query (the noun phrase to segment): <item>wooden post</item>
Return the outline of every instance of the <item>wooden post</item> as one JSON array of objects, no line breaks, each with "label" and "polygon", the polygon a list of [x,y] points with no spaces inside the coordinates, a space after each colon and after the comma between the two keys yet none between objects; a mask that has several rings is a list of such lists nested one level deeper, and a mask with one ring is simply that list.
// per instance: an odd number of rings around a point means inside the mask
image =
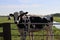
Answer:
[{"label": "wooden post", "polygon": [[[3,32],[0,32],[0,40],[3,40]],[[0,22],[0,29],[2,27]]]},{"label": "wooden post", "polygon": [[4,40],[11,40],[11,32],[10,23],[3,23],[2,26],[3,26],[3,30]]}]

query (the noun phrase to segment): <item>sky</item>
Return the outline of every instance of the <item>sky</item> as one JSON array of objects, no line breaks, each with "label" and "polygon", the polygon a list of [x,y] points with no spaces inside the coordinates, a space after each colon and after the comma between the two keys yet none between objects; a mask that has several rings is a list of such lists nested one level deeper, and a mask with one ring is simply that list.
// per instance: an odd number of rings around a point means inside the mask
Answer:
[{"label": "sky", "polygon": [[30,14],[43,15],[49,14],[60,13],[60,0],[0,0],[0,15],[7,15],[11,13],[18,12],[22,10],[25,12],[27,11],[29,15]]}]

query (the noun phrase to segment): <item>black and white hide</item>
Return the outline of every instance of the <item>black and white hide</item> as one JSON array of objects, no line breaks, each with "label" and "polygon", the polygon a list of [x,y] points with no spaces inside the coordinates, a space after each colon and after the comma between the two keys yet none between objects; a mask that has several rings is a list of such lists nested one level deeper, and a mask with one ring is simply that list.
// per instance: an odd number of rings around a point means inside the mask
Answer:
[{"label": "black and white hide", "polygon": [[[52,26],[53,25],[53,16],[50,15],[47,15],[42,17],[39,17],[39,16],[31,16],[31,15],[29,16],[28,15],[24,15],[18,18],[20,18],[19,24],[17,25],[18,26],[18,28],[23,29],[23,28],[27,29],[30,32],[30,35],[33,35],[33,32],[36,32],[39,31],[43,29],[47,31],[47,35],[53,35]],[[47,36],[46,40],[53,40],[53,36]],[[20,24],[20,23],[27,23],[27,24]],[[34,39],[33,36],[32,37],[31,40],[33,40]],[[34,24],[31,24],[31,23],[34,23]],[[50,37],[48,38],[48,37]],[[30,23],[30,24],[29,23]],[[36,24],[35,24],[36,23]],[[40,24],[39,24],[40,23]],[[41,23],[42,23],[42,24]],[[45,24],[46,23],[46,24]],[[50,39],[49,39],[50,38]]]},{"label": "black and white hide", "polygon": [[[36,16],[24,16],[26,15],[22,16],[21,15],[20,20],[18,25],[19,29],[20,27],[21,29],[26,27],[27,25],[29,28],[28,24],[24,25],[26,24],[19,24],[22,23],[29,23],[27,22],[33,23],[37,23],[35,24],[30,24],[30,28],[32,29],[36,29],[34,30],[39,29],[40,30],[44,28],[44,26],[49,26],[48,22],[49,23],[52,22],[53,24],[53,17],[52,16],[48,18],[46,17],[40,18],[42,17]],[[39,23],[40,23],[40,24],[39,25]],[[41,25],[41,23],[42,23],[42,24]],[[44,24],[45,23],[47,24]]]}]

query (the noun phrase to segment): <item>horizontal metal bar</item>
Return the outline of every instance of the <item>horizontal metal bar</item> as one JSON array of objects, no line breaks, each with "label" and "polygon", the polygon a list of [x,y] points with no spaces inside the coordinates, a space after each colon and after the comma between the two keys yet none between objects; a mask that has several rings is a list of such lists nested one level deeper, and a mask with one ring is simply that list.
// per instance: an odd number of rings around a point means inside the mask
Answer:
[{"label": "horizontal metal bar", "polygon": [[[60,25],[60,23],[18,23],[21,24],[51,24],[56,25]],[[9,23],[12,24],[16,24],[14,23]],[[0,22],[0,24],[1,24],[1,23]]]},{"label": "horizontal metal bar", "polygon": [[[51,24],[56,25],[60,25],[60,23],[18,23],[21,24]],[[14,23],[9,23],[12,24],[16,24]]]},{"label": "horizontal metal bar", "polygon": [[[60,36],[60,35],[25,35],[28,36]],[[13,36],[22,36],[20,35],[10,35]]]}]

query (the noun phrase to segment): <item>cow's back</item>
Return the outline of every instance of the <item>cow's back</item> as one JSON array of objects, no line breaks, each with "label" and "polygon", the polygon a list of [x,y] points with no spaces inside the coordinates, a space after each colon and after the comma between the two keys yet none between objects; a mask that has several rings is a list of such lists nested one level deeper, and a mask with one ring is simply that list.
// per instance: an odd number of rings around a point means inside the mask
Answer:
[{"label": "cow's back", "polygon": [[[43,24],[39,24],[37,23],[42,23],[43,21],[44,20],[40,17],[32,16],[30,18],[30,22],[32,23],[36,23],[38,24],[34,24],[29,27],[37,29],[42,29],[44,25]],[[34,25],[35,25],[35,26],[34,27]]]},{"label": "cow's back", "polygon": [[31,17],[30,18],[31,23],[38,23],[42,22],[42,18],[33,16]]}]

